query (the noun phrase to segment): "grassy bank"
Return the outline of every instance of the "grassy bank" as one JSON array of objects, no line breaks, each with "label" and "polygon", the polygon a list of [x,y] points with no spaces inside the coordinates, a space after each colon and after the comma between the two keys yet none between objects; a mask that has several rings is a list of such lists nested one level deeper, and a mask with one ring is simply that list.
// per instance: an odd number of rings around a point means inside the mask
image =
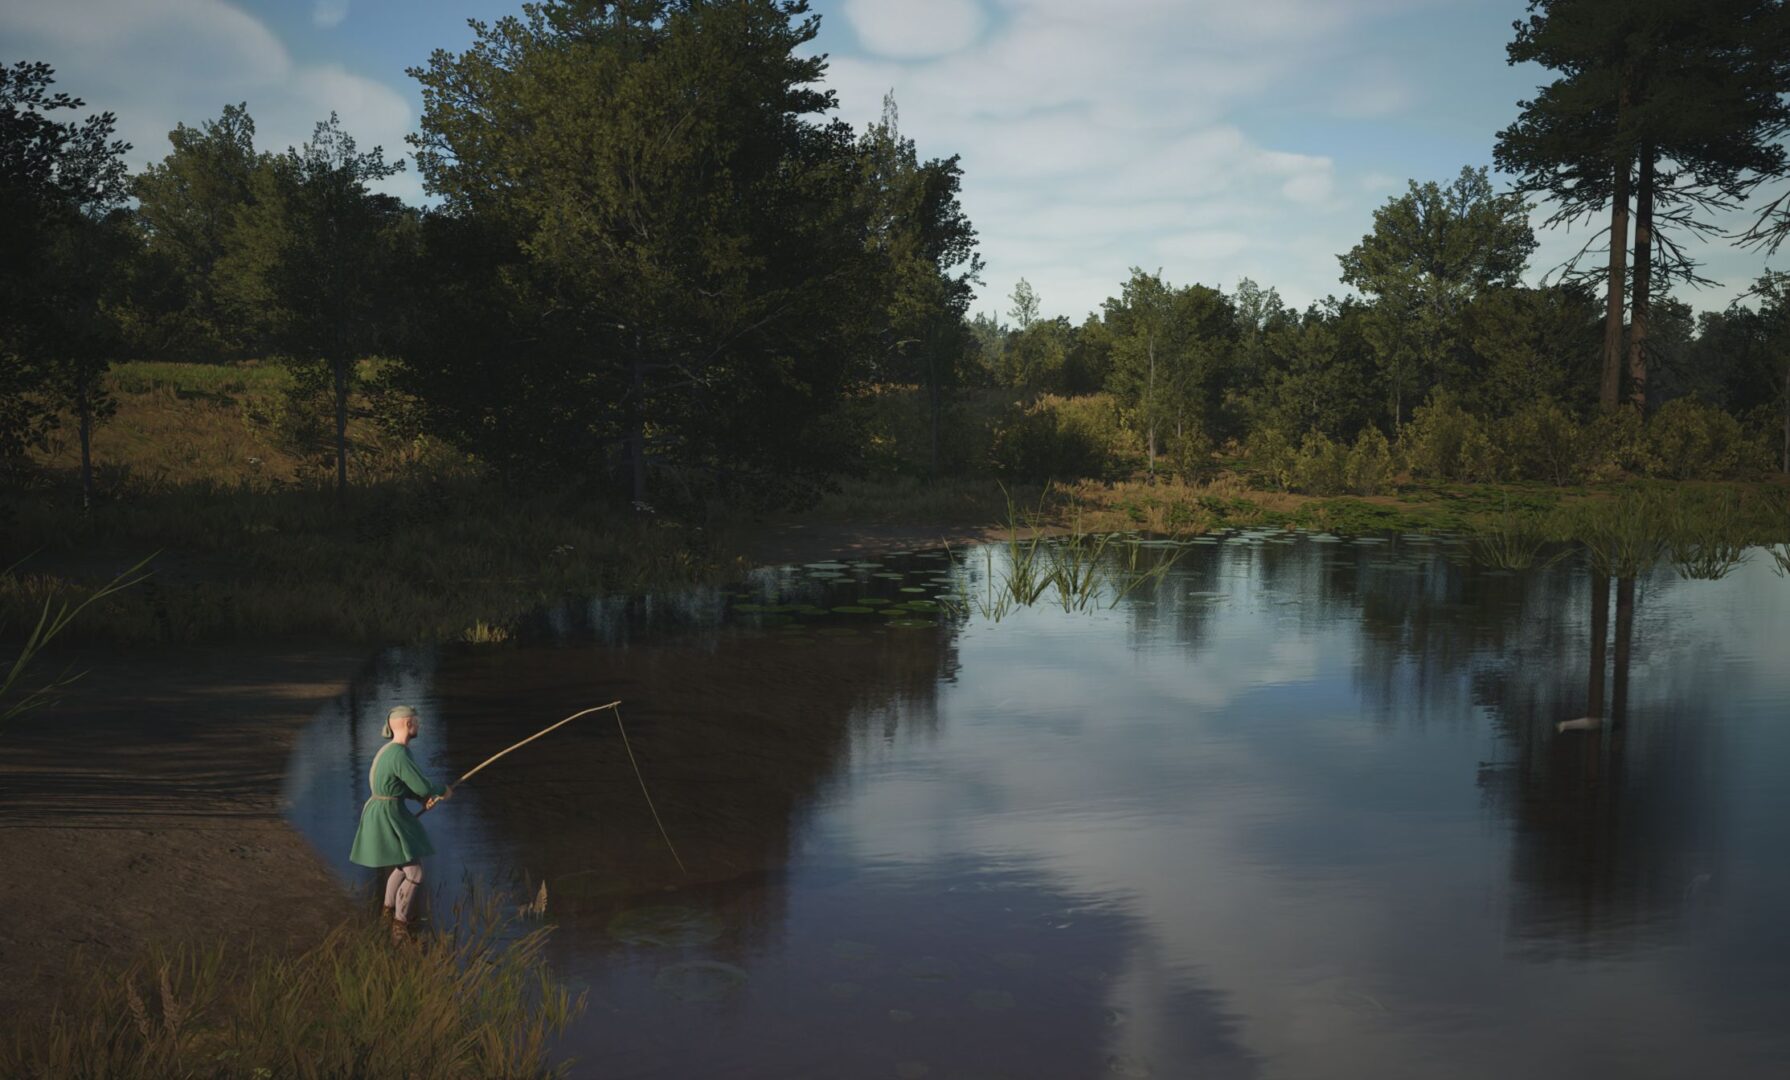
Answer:
[{"label": "grassy bank", "polygon": [[416,945],[396,946],[370,916],[342,925],[316,947],[296,957],[257,955],[237,942],[195,949],[151,950],[126,969],[90,971],[74,980],[49,1020],[0,1043],[0,1075],[23,1078],[107,1077],[170,1080],[235,1077],[300,1078],[325,1077],[542,1077],[562,1075],[570,1063],[552,1061],[550,1039],[584,1008],[584,1001],[555,980],[542,958],[547,929],[512,927],[489,898],[465,903],[452,931],[424,935]]},{"label": "grassy bank", "polygon": [[[95,434],[98,505],[83,513],[75,480],[76,450],[67,434],[38,459],[31,482],[7,490],[0,514],[0,566],[26,558],[0,581],[0,636],[20,636],[51,597],[78,597],[153,552],[151,580],[99,603],[68,631],[64,640],[121,643],[312,639],[368,643],[429,640],[498,640],[523,612],[564,596],[677,585],[736,573],[749,524],[710,517],[706,526],[594,501],[574,491],[515,492],[433,439],[397,437],[374,421],[375,399],[357,396],[350,423],[352,491],[342,506],[327,487],[331,470],[325,406],[280,366],[130,363],[108,375],[119,409]],[[1136,479],[1004,486],[986,472],[923,482],[910,463],[852,481],[795,519],[811,525],[1005,525],[1009,495],[1048,527],[1192,534],[1232,527],[1298,527],[1342,533],[1496,531],[1514,514],[1532,517],[1523,527],[1570,539],[1581,509],[1640,492],[1679,518],[1716,520],[1728,542],[1765,543],[1790,539],[1790,487],[1783,483],[1638,480],[1589,485],[1418,483],[1397,476],[1372,497],[1320,497],[1253,488],[1241,461],[1229,463],[1204,483]],[[892,395],[868,427],[893,463],[923,433]],[[999,411],[977,399],[984,421]]]},{"label": "grassy bank", "polygon": [[0,513],[0,566],[19,563],[0,577],[0,635],[27,631],[48,598],[78,596],[152,553],[150,580],[97,604],[65,632],[63,641],[134,643],[309,639],[370,643],[456,639],[504,627],[526,611],[565,596],[679,584],[729,573],[738,565],[725,532],[595,501],[576,491],[523,492],[511,489],[429,438],[398,440],[365,415],[370,402],[358,398],[350,429],[353,486],[342,504],[330,489],[327,435],[318,431],[304,393],[280,366],[135,363],[118,366],[109,376],[119,409],[94,437],[98,496],[92,511],[82,511],[75,479],[75,450],[64,441],[52,445],[33,476],[5,492]]}]

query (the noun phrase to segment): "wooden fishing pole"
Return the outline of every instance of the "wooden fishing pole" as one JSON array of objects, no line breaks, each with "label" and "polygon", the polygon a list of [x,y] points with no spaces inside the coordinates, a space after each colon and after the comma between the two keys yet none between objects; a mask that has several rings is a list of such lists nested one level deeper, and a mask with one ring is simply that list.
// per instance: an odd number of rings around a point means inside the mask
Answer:
[{"label": "wooden fishing pole", "polygon": [[664,841],[682,873],[688,875],[687,869],[682,862],[658,814],[628,740],[619,709],[620,700],[581,710],[549,726],[493,755],[463,775],[454,786],[464,783],[474,775],[507,754],[581,717],[604,710],[613,710],[624,747],[646,802]]}]

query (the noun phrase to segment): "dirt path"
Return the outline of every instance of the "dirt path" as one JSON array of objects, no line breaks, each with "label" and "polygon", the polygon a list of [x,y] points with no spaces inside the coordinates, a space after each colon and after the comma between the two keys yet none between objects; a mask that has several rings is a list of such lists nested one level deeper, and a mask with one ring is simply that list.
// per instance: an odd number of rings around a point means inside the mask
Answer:
[{"label": "dirt path", "polygon": [[[0,1016],[27,1021],[49,1009],[79,955],[108,966],[133,959],[148,942],[254,941],[276,949],[303,949],[352,911],[354,905],[320,858],[281,817],[281,782],[292,740],[317,709],[343,690],[367,657],[359,650],[212,647],[57,659],[90,672],[55,706],[0,729],[0,955]],[[987,531],[965,527],[849,526],[790,523],[767,525],[747,540],[744,554],[758,563],[792,562],[977,541]]]}]

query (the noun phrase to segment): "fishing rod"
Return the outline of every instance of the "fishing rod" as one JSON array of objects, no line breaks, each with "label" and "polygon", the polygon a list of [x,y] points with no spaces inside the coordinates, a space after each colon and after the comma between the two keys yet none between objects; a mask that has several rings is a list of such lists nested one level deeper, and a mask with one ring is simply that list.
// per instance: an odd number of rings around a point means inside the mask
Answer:
[{"label": "fishing rod", "polygon": [[682,873],[688,876],[688,872],[677,852],[658,814],[626,733],[619,708],[621,701],[617,701],[581,710],[496,753],[464,774],[453,786],[457,787],[485,768],[509,753],[583,716],[606,710],[613,710],[624,747],[648,807],[667,847]]}]

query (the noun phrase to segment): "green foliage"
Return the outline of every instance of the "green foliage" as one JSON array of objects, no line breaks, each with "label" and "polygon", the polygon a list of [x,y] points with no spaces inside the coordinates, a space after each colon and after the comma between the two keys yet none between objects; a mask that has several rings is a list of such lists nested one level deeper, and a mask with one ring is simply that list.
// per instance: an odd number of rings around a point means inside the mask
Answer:
[{"label": "green foliage", "polygon": [[1263,426],[1250,431],[1244,450],[1246,469],[1255,480],[1277,490],[1288,490],[1294,481],[1298,452],[1283,432],[1278,428]]},{"label": "green foliage", "polygon": [[388,932],[368,918],[343,924],[313,949],[293,959],[267,954],[232,955],[224,944],[153,950],[123,971],[92,971],[70,988],[48,1022],[21,1032],[15,1045],[0,1047],[0,1073],[22,1078],[107,1076],[133,1080],[204,1080],[243,1077],[322,1077],[409,1078],[548,1077],[564,1075],[570,1063],[553,1061],[552,1039],[583,1011],[586,999],[557,981],[544,962],[548,928],[514,929],[492,898],[475,898],[458,906],[452,930],[424,934],[416,947],[393,945]]},{"label": "green foliage", "polygon": [[1586,435],[1571,415],[1552,399],[1540,399],[1527,404],[1498,423],[1496,435],[1503,462],[1512,478],[1541,480],[1557,485],[1566,485],[1582,480],[1589,454]]},{"label": "green foliage", "polygon": [[253,342],[256,327],[226,303],[231,286],[226,264],[238,215],[252,211],[256,198],[258,174],[272,167],[271,156],[254,148],[255,124],[244,103],[225,106],[220,117],[193,128],[181,123],[168,135],[171,151],[131,180],[144,235],[144,252],[155,285],[133,305],[133,338],[138,347],[154,355],[175,355],[188,360],[218,360],[241,356]]},{"label": "green foliage", "polygon": [[1293,461],[1291,489],[1303,493],[1326,495],[1340,494],[1349,490],[1348,474],[1349,448],[1335,442],[1321,432],[1314,431],[1307,434]]},{"label": "green foliage", "polygon": [[1366,328],[1396,427],[1403,424],[1404,404],[1420,400],[1433,384],[1449,378],[1463,334],[1465,311],[1479,293],[1495,286],[1516,286],[1535,244],[1522,197],[1495,192],[1486,169],[1466,167],[1449,186],[1411,181],[1408,192],[1375,211],[1373,231],[1340,257],[1343,281],[1375,299]]},{"label": "green foliage", "polygon": [[1414,411],[1411,422],[1400,432],[1400,451],[1414,476],[1442,480],[1490,481],[1498,479],[1502,466],[1498,450],[1484,421],[1462,407],[1452,395],[1440,392]]},{"label": "green foliage", "polygon": [[[443,199],[424,293],[431,310],[445,316],[422,327],[404,366],[403,386],[422,403],[429,425],[471,452],[493,447],[499,465],[554,476],[623,477],[641,499],[649,466],[695,488],[774,497],[809,489],[855,456],[859,443],[838,408],[889,345],[888,259],[868,240],[877,210],[901,203],[866,197],[863,162],[850,128],[825,116],[837,103],[824,86],[827,58],[809,49],[819,26],[803,4],[761,0],[724,4],[660,0],[632,5],[622,18],[607,5],[529,5],[518,15],[475,25],[475,42],[461,54],[440,51],[414,72],[425,101],[417,156],[427,187]],[[954,164],[933,171],[921,187],[946,219],[954,196]]]},{"label": "green foliage", "polygon": [[1121,425],[1117,405],[1112,395],[1100,394],[1075,399],[1045,395],[1028,404],[1020,405],[995,429],[991,458],[996,471],[1002,475],[1022,479],[1046,479],[1105,478],[1134,465],[1141,449],[1135,435]]},{"label": "green foliage", "polygon": [[0,465],[13,467],[27,448],[42,446],[62,407],[78,410],[85,426],[107,409],[100,377],[122,347],[122,330],[117,315],[134,247],[127,218],[119,209],[126,195],[125,143],[111,139],[116,117],[110,112],[91,113],[79,121],[58,119],[59,112],[82,110],[84,101],[51,90],[54,71],[48,64],[21,62],[0,69]]},{"label": "green foliage", "polygon": [[1348,490],[1359,495],[1377,495],[1389,485],[1396,470],[1396,464],[1390,443],[1377,427],[1369,426],[1362,430],[1349,452],[1346,464],[1345,480]]},{"label": "green foliage", "polygon": [[1664,404],[1647,423],[1648,474],[1675,479],[1731,479],[1768,469],[1769,452],[1746,434],[1737,420],[1721,410],[1686,398]]}]

